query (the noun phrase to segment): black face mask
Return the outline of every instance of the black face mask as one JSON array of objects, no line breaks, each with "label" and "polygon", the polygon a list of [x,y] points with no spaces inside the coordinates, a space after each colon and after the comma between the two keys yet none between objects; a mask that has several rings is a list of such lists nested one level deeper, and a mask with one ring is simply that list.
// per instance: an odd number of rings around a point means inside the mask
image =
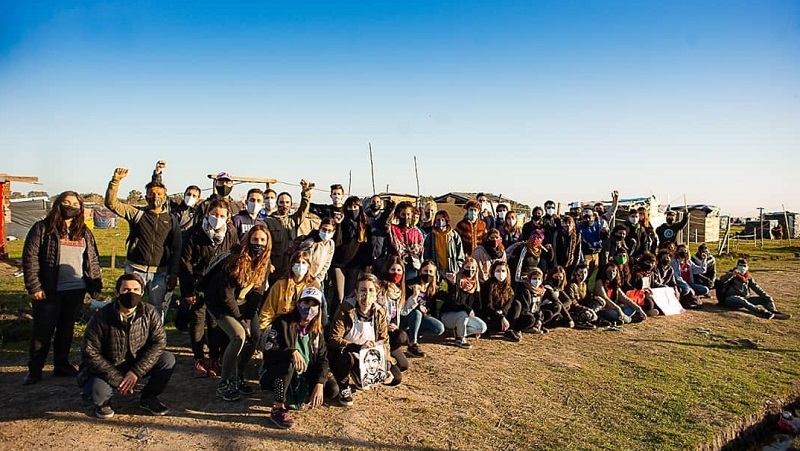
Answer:
[{"label": "black face mask", "polygon": [[223,185],[221,186],[215,186],[215,190],[218,195],[222,197],[227,197],[230,193],[232,191],[232,187],[230,186]]},{"label": "black face mask", "polygon": [[662,259],[660,262],[662,266],[667,266],[670,262],[670,260],[668,259]]},{"label": "black face mask", "polygon": [[625,235],[615,235],[615,239],[618,241],[623,241],[625,239]]},{"label": "black face mask", "polygon": [[142,299],[142,294],[130,292],[122,293],[118,296],[118,300],[121,306],[127,309],[132,309],[137,307],[141,303]]},{"label": "black face mask", "polygon": [[352,220],[354,220],[358,219],[360,212],[360,210],[347,210],[346,213],[348,218]]},{"label": "black face mask", "polygon": [[62,218],[67,219],[71,219],[76,217],[80,215],[81,210],[78,208],[61,204],[59,208]]},{"label": "black face mask", "polygon": [[531,216],[534,221],[538,221],[542,219],[542,215],[540,214],[535,214]]},{"label": "black face mask", "polygon": [[248,252],[251,258],[256,259],[260,257],[265,251],[266,249],[266,245],[258,244],[254,244],[252,243],[248,245]]},{"label": "black face mask", "polygon": [[431,274],[420,274],[419,277],[420,281],[424,283],[429,283],[431,282],[433,278]]}]

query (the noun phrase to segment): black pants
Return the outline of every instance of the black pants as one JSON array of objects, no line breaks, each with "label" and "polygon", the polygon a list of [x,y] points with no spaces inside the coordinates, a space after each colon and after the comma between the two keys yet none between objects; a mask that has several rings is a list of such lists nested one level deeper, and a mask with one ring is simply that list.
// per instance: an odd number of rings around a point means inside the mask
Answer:
[{"label": "black pants", "polygon": [[69,353],[73,337],[75,323],[79,317],[86,291],[82,289],[50,293],[46,295],[46,299],[40,301],[32,300],[33,327],[31,341],[28,367],[31,374],[40,375],[48,354],[51,340],[53,341],[54,363],[56,368],[69,365]]},{"label": "black pants", "polygon": [[[356,353],[329,350],[328,354],[331,370],[340,390],[349,387],[350,383],[350,375],[352,371],[358,367],[358,354]],[[402,373],[398,365],[392,364],[390,370],[394,379],[391,385],[398,385],[402,380]]]},{"label": "black pants", "polygon": [[[163,392],[172,376],[176,362],[174,355],[168,351],[164,351],[154,366],[144,377],[149,377],[148,382],[143,389],[141,395],[141,399],[146,399],[158,396]],[[82,387],[82,394],[84,399],[97,406],[102,406],[114,396],[116,387],[112,387],[108,382],[99,375],[91,374]],[[135,362],[134,360],[128,360],[116,368],[124,375],[132,368]]]},{"label": "black pants", "polygon": [[512,326],[513,330],[518,332],[532,327],[538,322],[542,322],[542,316],[541,311],[536,313],[535,314],[529,311],[525,311],[527,312],[522,312],[517,320]]},{"label": "black pants", "polygon": [[[295,374],[294,364],[290,361],[285,361],[264,366],[264,372],[259,381],[260,386],[262,390],[273,392],[275,402],[282,403],[286,401],[286,394],[290,383]],[[333,378],[328,377],[324,383],[323,394],[325,398],[334,398],[338,396],[339,392],[339,386]],[[312,391],[318,380],[310,380],[306,381]],[[308,378],[308,373],[304,373],[298,377]]]},{"label": "black pants", "polygon": [[223,351],[227,345],[227,336],[224,332],[220,330],[215,319],[211,315],[207,314],[206,304],[202,297],[198,297],[190,309],[190,315],[189,327],[192,352],[195,359],[204,359],[205,355],[204,346],[207,342],[209,350],[209,357],[212,359],[219,359]]},{"label": "black pants", "polygon": [[398,369],[402,372],[408,371],[409,366],[409,362],[402,348],[409,345],[409,338],[407,333],[403,330],[398,328],[397,330],[389,333],[391,355],[397,363]]},{"label": "black pants", "polygon": [[517,331],[531,326],[533,322],[529,324],[525,323],[521,328],[519,319],[522,313],[522,303],[518,300],[512,300],[509,309],[505,315],[494,314],[491,316],[486,318],[487,327],[490,334],[500,333],[502,329],[502,319],[505,318],[509,323],[511,330]]}]

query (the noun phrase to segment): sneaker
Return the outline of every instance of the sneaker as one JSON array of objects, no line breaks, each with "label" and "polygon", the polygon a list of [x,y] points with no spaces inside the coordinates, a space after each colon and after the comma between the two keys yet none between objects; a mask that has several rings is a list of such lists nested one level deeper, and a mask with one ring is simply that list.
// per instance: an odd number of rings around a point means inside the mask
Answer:
[{"label": "sneaker", "polygon": [[294,425],[294,421],[289,414],[287,409],[283,408],[273,407],[271,411],[270,418],[273,423],[279,428],[284,429],[290,428]]},{"label": "sneaker", "polygon": [[224,380],[219,383],[216,391],[216,395],[226,401],[232,402],[240,400],[240,394],[235,380]]},{"label": "sneaker", "polygon": [[770,320],[774,318],[775,316],[775,314],[769,311],[765,310],[764,310],[759,314],[764,318]]},{"label": "sneaker", "polygon": [[29,370],[26,374],[26,375],[23,381],[23,385],[32,385],[37,383],[41,381],[42,377],[41,373],[36,373]]},{"label": "sneaker", "polygon": [[350,387],[348,387],[341,390],[339,394],[339,401],[340,405],[345,406],[352,406],[353,402],[352,393]]},{"label": "sneaker", "polygon": [[513,342],[519,342],[521,339],[520,333],[513,330],[507,330],[504,335],[507,339]]},{"label": "sneaker", "polygon": [[110,404],[111,403],[107,403],[101,406],[95,406],[94,414],[97,418],[104,419],[109,419],[113,417],[115,413]]},{"label": "sneaker", "polygon": [[786,320],[791,319],[791,315],[777,311],[773,311],[774,317],[772,318],[776,319],[781,320]]},{"label": "sneaker", "polygon": [[463,349],[471,349],[473,345],[469,344],[465,338],[460,338],[462,339],[457,339],[455,342],[455,346],[459,347]]},{"label": "sneaker", "polygon": [[243,377],[239,376],[235,380],[236,387],[239,393],[246,395],[251,395],[254,393],[254,389],[245,381]]},{"label": "sneaker", "polygon": [[53,376],[58,377],[76,377],[79,373],[78,369],[71,364],[67,363],[68,364],[59,365],[54,368],[53,372]]},{"label": "sneaker", "polygon": [[596,328],[596,326],[595,325],[591,323],[578,321],[576,324],[575,328],[579,330],[592,330]]},{"label": "sneaker", "polygon": [[194,359],[194,366],[192,374],[194,378],[204,378],[209,376],[209,372],[204,363],[204,359]]},{"label": "sneaker", "polygon": [[408,353],[415,357],[425,357],[426,353],[423,351],[418,343],[414,343],[414,344],[409,345],[407,349]]},{"label": "sneaker", "polygon": [[150,397],[148,398],[142,398],[140,401],[140,408],[148,411],[152,414],[158,416],[162,416],[168,413],[169,409],[156,397]]},{"label": "sneaker", "polygon": [[221,363],[219,358],[210,359],[210,363],[206,367],[207,372],[209,377],[218,377],[221,373]]}]

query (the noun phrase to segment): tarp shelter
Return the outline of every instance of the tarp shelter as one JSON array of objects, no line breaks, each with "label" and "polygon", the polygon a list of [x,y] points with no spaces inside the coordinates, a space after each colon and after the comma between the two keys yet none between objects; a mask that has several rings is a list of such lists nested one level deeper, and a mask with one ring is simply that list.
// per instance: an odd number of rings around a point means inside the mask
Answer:
[{"label": "tarp shelter", "polygon": [[8,237],[14,237],[23,241],[34,223],[44,218],[50,210],[51,206],[50,200],[46,197],[40,197],[38,198],[30,198],[14,199],[10,201],[9,212],[10,210],[10,222],[7,223],[6,233]]},{"label": "tarp shelter", "polygon": [[7,225],[10,221],[10,204],[9,200],[11,195],[11,182],[35,183],[38,182],[38,177],[22,176],[17,176],[6,174],[0,174],[0,259],[8,258],[5,245],[7,235],[6,231]]},{"label": "tarp shelter", "polygon": [[94,226],[95,229],[105,229],[116,228],[117,215],[110,210],[106,208],[100,206],[96,206],[91,209]]}]

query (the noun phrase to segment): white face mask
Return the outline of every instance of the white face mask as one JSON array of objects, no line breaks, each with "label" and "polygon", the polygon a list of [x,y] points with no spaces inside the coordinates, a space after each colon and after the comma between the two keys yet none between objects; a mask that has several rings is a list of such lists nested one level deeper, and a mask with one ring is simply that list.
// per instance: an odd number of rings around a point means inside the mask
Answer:
[{"label": "white face mask", "polygon": [[547,215],[551,216],[555,215],[556,211],[555,208],[547,208],[545,211]]},{"label": "white face mask", "polygon": [[296,263],[292,266],[292,268],[293,274],[300,278],[302,278],[307,274],[308,270],[308,264],[300,262]]},{"label": "white face mask", "polygon": [[530,279],[530,283],[533,288],[538,288],[541,284],[541,279]]},{"label": "white face mask", "polygon": [[634,225],[638,224],[639,220],[638,216],[632,216],[630,217],[629,218],[629,222]]},{"label": "white face mask", "polygon": [[206,219],[209,225],[212,230],[216,230],[224,228],[226,225],[226,220],[225,218],[221,218],[214,216],[207,216]]},{"label": "white face mask", "polygon": [[263,204],[257,202],[249,201],[247,203],[247,211],[251,214],[255,214],[260,211],[263,207]]},{"label": "white face mask", "polygon": [[482,211],[490,211],[490,204],[487,202],[481,202],[481,207]]},{"label": "white face mask", "polygon": [[338,194],[333,194],[330,196],[334,205],[338,207],[342,205],[342,196]]},{"label": "white face mask", "polygon": [[503,210],[504,211],[499,211],[497,214],[498,218],[501,220],[505,219],[506,215],[507,215],[507,211]]},{"label": "white face mask", "polygon": [[192,207],[197,204],[198,199],[197,197],[191,196],[185,196],[184,198],[184,202],[188,207]]},{"label": "white face mask", "polygon": [[275,209],[276,207],[276,199],[272,198],[267,198],[265,201],[265,207],[267,211],[271,211]]},{"label": "white face mask", "polygon": [[507,278],[507,271],[503,270],[499,270],[494,273],[495,278],[499,281],[504,282]]},{"label": "white face mask", "polygon": [[320,238],[323,242],[331,240],[334,234],[335,233],[325,232],[324,232],[320,230],[319,232],[319,236]]}]

